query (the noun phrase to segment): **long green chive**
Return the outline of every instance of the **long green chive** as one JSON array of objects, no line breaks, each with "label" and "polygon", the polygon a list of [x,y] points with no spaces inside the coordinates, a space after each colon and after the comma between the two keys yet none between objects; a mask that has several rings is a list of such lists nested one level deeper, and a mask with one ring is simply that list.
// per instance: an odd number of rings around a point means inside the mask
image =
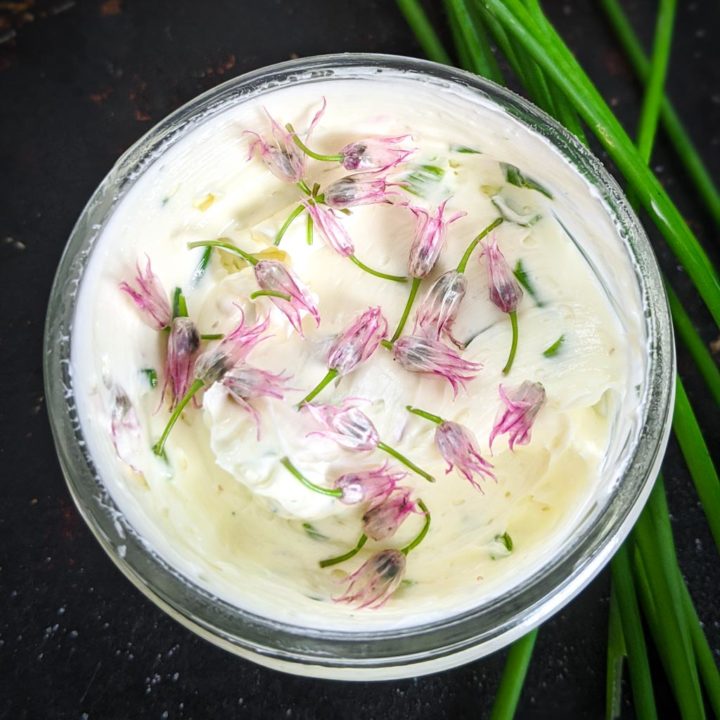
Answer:
[{"label": "long green chive", "polygon": [[259,261],[258,259],[249,253],[239,248],[226,238],[221,238],[221,239],[210,241],[200,241],[192,242],[187,244],[187,248],[206,247],[213,247],[228,251],[239,256],[252,265],[256,265]]},{"label": "long green chive", "polygon": [[414,32],[421,46],[427,57],[439,63],[452,64],[450,58],[439,39],[418,0],[397,0],[398,5],[406,20]]},{"label": "long green chive", "polygon": [[640,161],[641,157],[615,116],[554,29],[550,25],[539,40],[540,31],[519,0],[484,0],[485,4],[500,22],[557,83],[575,103],[581,114],[605,148],[665,237],[670,247],[682,263],[716,321],[720,324],[720,281],[712,264],[680,213],[650,169]]},{"label": "long green chive", "polygon": [[[690,139],[672,104],[666,97],[662,97],[661,114],[663,125],[672,142],[677,155],[706,205],[707,209],[718,224],[720,224],[720,191],[703,163],[701,156]],[[600,5],[605,11],[637,75],[645,83],[650,73],[651,65],[618,0],[600,0]]]},{"label": "long green chive", "polygon": [[654,700],[652,681],[640,613],[632,576],[630,560],[627,547],[623,544],[611,561],[612,588],[616,596],[622,627],[622,631],[627,650],[628,663],[635,709],[639,718],[657,718],[657,712]]},{"label": "long green chive", "polygon": [[401,335],[408,318],[420,285],[423,279],[413,277],[412,283],[408,299],[399,322],[389,342],[391,344],[395,342]]},{"label": "long green chive", "polygon": [[622,710],[622,680],[624,664],[627,653],[623,631],[618,598],[614,581],[611,586],[608,619],[608,638],[606,668],[606,720],[619,720]]},{"label": "long green chive", "polygon": [[293,221],[305,210],[305,206],[301,204],[296,207],[290,214],[276,234],[274,241],[274,246],[279,246],[283,238]]},{"label": "long green chive", "polygon": [[466,0],[446,0],[446,5],[449,16],[457,28],[458,39],[462,42],[467,54],[466,61],[466,68],[476,73],[499,83],[503,82],[502,74],[489,46],[482,27],[479,23],[475,22],[471,14],[471,10]]},{"label": "long green chive", "polygon": [[681,379],[677,377],[676,383],[675,410],[673,418],[673,429],[697,491],[718,551],[720,551],[720,479],[711,457],[706,443]]},{"label": "long green chive", "polygon": [[305,477],[294,465],[289,459],[288,457],[283,457],[280,462],[290,473],[306,487],[314,492],[328,496],[338,498],[342,496],[343,492],[341,488],[329,488],[317,485]]},{"label": "long green chive", "polygon": [[666,290],[672,315],[675,332],[679,336],[690,353],[706,383],[707,384],[716,403],[720,404],[720,370],[716,362],[711,355],[707,347],[698,334],[688,314],[685,310],[676,294],[670,285],[666,283]]},{"label": "long green chive", "polygon": [[152,447],[154,454],[160,457],[164,457],[164,447],[170,433],[186,406],[195,394],[203,387],[204,383],[202,379],[195,379],[186,393],[176,406],[159,440]]},{"label": "long green chive", "polygon": [[515,716],[517,707],[537,636],[537,628],[513,643],[510,647],[500,685],[497,692],[490,717],[491,720],[512,720]]},{"label": "long green chive", "polygon": [[682,605],[673,564],[675,552],[666,509],[665,514],[666,525],[657,523],[665,505],[662,478],[658,477],[645,511],[641,515],[636,525],[634,533],[652,591],[658,619],[660,632],[655,638],[661,652],[665,655],[666,667],[677,701],[684,718],[705,718],[702,696],[685,613]]}]

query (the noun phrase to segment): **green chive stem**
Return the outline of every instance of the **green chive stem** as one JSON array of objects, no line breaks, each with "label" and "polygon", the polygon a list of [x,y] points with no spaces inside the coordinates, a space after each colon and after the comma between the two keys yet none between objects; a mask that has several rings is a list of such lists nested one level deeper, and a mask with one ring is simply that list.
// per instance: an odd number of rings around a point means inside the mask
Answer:
[{"label": "green chive stem", "polygon": [[448,65],[452,64],[451,59],[442,44],[419,1],[415,0],[397,0],[397,5],[415,34],[423,50],[430,60]]},{"label": "green chive stem", "polygon": [[638,717],[651,719],[658,718],[654,700],[653,688],[641,616],[633,580],[629,554],[626,543],[619,548],[611,563],[612,589],[616,596],[622,627],[622,632],[625,639],[634,704]]},{"label": "green chive stem", "polygon": [[173,292],[172,307],[172,313],[173,319],[179,317],[188,317],[188,311],[185,297],[180,287],[176,287]]},{"label": "green chive stem", "polygon": [[274,297],[282,299],[286,301],[291,301],[291,296],[285,293],[273,290],[258,290],[250,294],[250,299],[254,299],[265,296],[270,297]]},{"label": "green chive stem", "polygon": [[337,498],[342,496],[343,492],[341,488],[329,488],[318,485],[307,479],[293,464],[288,457],[283,457],[280,462],[289,472],[307,488],[319,494]]},{"label": "green chive stem", "polygon": [[285,234],[295,219],[305,210],[305,205],[299,205],[292,211],[276,234],[273,245],[279,246]]},{"label": "green chive stem", "polygon": [[204,384],[203,380],[196,378],[191,385],[183,397],[179,402],[171,415],[159,440],[153,445],[152,449],[155,455],[162,457],[164,454],[164,447],[170,433],[180,416],[185,407],[196,393],[202,388]]},{"label": "green chive stem", "polygon": [[301,190],[303,192],[312,197],[312,191],[309,187],[305,181],[306,180],[300,179],[296,184]]},{"label": "green chive stem", "polygon": [[364,271],[379,278],[400,283],[405,283],[409,279],[405,276],[401,276],[383,273],[368,266],[361,261],[353,254],[348,256],[348,257],[353,263]]},{"label": "green chive stem", "polygon": [[411,413],[428,420],[436,424],[441,424],[445,422],[443,418],[437,415],[432,414],[421,409],[410,405],[406,405],[406,410]]},{"label": "green chive stem", "polygon": [[431,515],[429,510],[422,499],[418,499],[417,504],[423,512],[425,516],[425,520],[423,526],[417,536],[407,545],[400,550],[406,556],[423,541],[429,530],[431,522]]},{"label": "green chive stem", "polygon": [[[312,158],[320,161],[341,163],[344,157],[343,155],[339,154],[328,155],[317,153],[308,148],[295,131],[292,124],[288,123],[286,126],[287,130],[291,133],[294,143],[298,146],[303,153]],[[308,194],[312,194],[311,190]]]},{"label": "green chive stem", "polygon": [[[701,156],[692,142],[671,102],[664,95],[661,101],[661,119],[678,157],[703,200],[716,223],[720,225],[720,191],[703,163]],[[651,64],[618,0],[600,0],[600,6],[605,12],[636,74],[645,83],[651,71]]]},{"label": "green chive stem", "polygon": [[379,442],[377,446],[378,449],[390,455],[396,459],[417,474],[429,482],[435,482],[435,478],[414,463],[405,456],[395,449],[383,442]]},{"label": "green chive stem", "polygon": [[484,229],[471,241],[457,266],[457,273],[465,273],[470,257],[477,246],[481,241],[485,237],[503,222],[503,217],[498,217]]},{"label": "green chive stem", "polygon": [[299,408],[303,405],[310,402],[333,380],[337,377],[338,371],[334,369],[329,369],[323,379],[306,395],[304,399],[299,402],[297,406]]},{"label": "green chive stem", "polygon": [[309,212],[306,217],[306,242],[308,246],[313,246],[314,223],[312,216]]},{"label": "green chive stem", "polygon": [[392,344],[399,338],[407,321],[411,309],[418,291],[420,285],[422,281],[422,278],[413,278],[410,293],[398,325],[389,342]]},{"label": "green chive stem", "polygon": [[217,240],[207,241],[199,241],[188,243],[187,247],[191,249],[198,247],[213,247],[228,251],[237,255],[252,265],[256,265],[259,261],[258,259],[249,253],[239,248],[227,239],[222,238]]},{"label": "green chive stem", "polygon": [[606,720],[619,720],[622,712],[622,684],[623,672],[627,651],[622,626],[619,603],[615,583],[612,582],[610,592],[608,619],[608,637],[606,661]]},{"label": "green chive stem", "polygon": [[510,648],[501,680],[490,715],[490,720],[510,720],[514,717],[532,655],[538,631],[536,628],[513,643]]},{"label": "green chive stem", "polygon": [[200,337],[203,340],[209,341],[214,340],[220,340],[224,337],[224,333],[209,333],[207,334],[201,334]]},{"label": "green chive stem", "polygon": [[510,352],[506,363],[502,371],[503,375],[507,375],[510,371],[515,358],[518,344],[518,337],[519,333],[518,330],[517,311],[511,311],[508,313],[510,319],[512,331],[512,338]]},{"label": "green chive stem", "polygon": [[360,537],[355,547],[342,555],[320,561],[318,566],[324,568],[339,564],[353,557],[361,550],[368,540],[367,536],[363,533]]}]

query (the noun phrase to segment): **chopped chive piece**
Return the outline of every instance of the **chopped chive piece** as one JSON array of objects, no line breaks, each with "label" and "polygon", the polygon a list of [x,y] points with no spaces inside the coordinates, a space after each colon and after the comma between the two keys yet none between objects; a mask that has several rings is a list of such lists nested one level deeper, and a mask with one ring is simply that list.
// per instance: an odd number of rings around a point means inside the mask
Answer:
[{"label": "chopped chive piece", "polygon": [[328,537],[318,531],[312,524],[308,522],[303,522],[302,526],[307,535],[312,539],[318,541],[325,541],[329,539]]},{"label": "chopped chive piece", "polygon": [[201,334],[200,337],[203,340],[209,341],[212,340],[219,340],[223,339],[224,335],[223,333],[209,333],[205,334]]},{"label": "chopped chive piece", "polygon": [[517,166],[507,163],[499,163],[505,174],[506,181],[510,184],[520,188],[524,188],[537,191],[549,198],[553,199],[552,193],[539,183],[533,179],[524,175]]},{"label": "chopped chive piece", "polygon": [[144,368],[140,370],[146,377],[147,381],[151,388],[156,388],[158,383],[158,378],[157,371],[153,368]]},{"label": "chopped chive piece", "polygon": [[503,534],[495,536],[495,541],[502,543],[509,552],[513,552],[514,545],[513,541],[510,535],[505,531]]},{"label": "chopped chive piece", "polygon": [[206,247],[194,272],[192,278],[192,284],[195,285],[200,281],[205,274],[210,261],[213,249],[212,247]]},{"label": "chopped chive piece", "polygon": [[442,180],[445,174],[445,170],[438,166],[429,164],[425,164],[419,166],[402,180],[403,187],[409,192],[420,197],[424,197],[432,191]]},{"label": "chopped chive piece", "polygon": [[482,152],[478,150],[466,146],[458,145],[454,145],[449,149],[453,152],[464,154],[482,154]]},{"label": "chopped chive piece", "polygon": [[547,358],[553,357],[558,354],[565,340],[565,336],[563,334],[543,352],[543,356]]},{"label": "chopped chive piece", "polygon": [[513,273],[520,284],[528,293],[533,299],[539,307],[542,307],[544,304],[539,298],[536,290],[530,279],[528,274],[521,260],[518,260],[513,270]]},{"label": "chopped chive piece", "polygon": [[176,287],[173,293],[173,298],[172,309],[173,319],[179,317],[188,317],[188,313],[186,301],[181,289],[182,288]]}]

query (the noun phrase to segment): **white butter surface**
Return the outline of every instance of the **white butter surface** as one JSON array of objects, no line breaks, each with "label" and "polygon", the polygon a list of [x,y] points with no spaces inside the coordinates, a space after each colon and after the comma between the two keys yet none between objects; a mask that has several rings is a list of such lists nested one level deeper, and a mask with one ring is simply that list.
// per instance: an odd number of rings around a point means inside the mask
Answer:
[{"label": "white butter surface", "polygon": [[[622,438],[635,410],[635,389],[645,361],[640,308],[632,270],[603,205],[583,179],[544,141],[487,101],[467,94],[444,94],[411,82],[344,80],[281,89],[263,99],[235,106],[199,126],[147,169],[120,204],[99,239],[83,281],[73,335],[73,378],[83,429],[104,481],[125,515],[153,549],[194,582],[238,606],[287,622],[317,627],[359,630],[417,624],[464,610],[502,594],[542,566],[569,539],[575,525],[612,480],[602,471],[613,427]],[[328,108],[310,143],[317,152],[332,153],[356,138],[410,134],[418,152],[394,174],[399,178],[420,162],[444,167],[445,178],[428,197],[407,199],[430,209],[449,195],[448,213],[463,209],[468,214],[450,226],[447,245],[432,276],[422,284],[420,299],[436,276],[455,266],[473,237],[499,215],[489,196],[496,188],[515,205],[542,215],[530,228],[506,222],[496,230],[497,242],[511,266],[521,259],[542,304],[525,294],[519,309],[519,349],[510,377],[501,376],[510,343],[509,319],[489,302],[485,265],[478,249],[468,265],[469,288],[453,334],[471,342],[462,356],[483,364],[483,370],[456,399],[442,379],[405,372],[382,347],[373,358],[317,398],[325,403],[361,396],[383,439],[437,477],[433,485],[412,474],[406,480],[432,511],[432,525],[426,540],[408,556],[406,584],[379,610],[360,612],[331,600],[343,591],[342,578],[379,548],[404,546],[419,530],[422,518],[411,515],[391,541],[369,544],[358,557],[333,569],[320,570],[318,561],[352,548],[361,532],[361,510],[307,490],[277,462],[285,454],[314,482],[325,485],[344,471],[381,465],[387,456],[347,452],[328,440],[306,435],[315,426],[292,406],[324,376],[328,344],[362,311],[378,304],[394,329],[409,287],[372,277],[316,240],[307,246],[304,220],[295,221],[281,243],[295,271],[317,297],[322,321],[319,328],[306,317],[302,339],[267,298],[248,299],[257,286],[251,268],[234,271],[216,250],[205,277],[194,286],[191,278],[203,250],[187,250],[186,243],[225,236],[250,253],[265,249],[300,197],[300,190],[277,180],[258,159],[247,160],[248,138],[242,130],[267,131],[263,105],[278,121],[304,128],[325,96]],[[216,385],[204,393],[203,408],[187,410],[167,441],[168,466],[149,450],[162,431],[169,413],[140,370],[163,367],[165,336],[148,328],[117,284],[134,277],[136,261],[147,255],[165,288],[183,287],[191,316],[202,333],[229,332],[244,310],[249,321],[270,313],[270,339],[257,346],[248,359],[253,366],[293,375],[286,399],[252,401],[263,418],[260,441],[251,418]],[[415,227],[413,216],[401,206],[376,205],[357,208],[344,220],[362,261],[384,272],[403,275]],[[434,425],[405,412],[408,403],[471,427],[498,477],[479,492],[455,472],[448,474],[433,441]],[[497,439],[491,457],[486,442],[500,405],[497,384],[519,385],[523,380],[540,381],[547,390],[547,403],[536,419],[530,444],[509,452],[505,435]],[[138,474],[117,458],[109,436],[109,405],[113,386],[123,387],[139,416],[142,436],[133,460]],[[512,163],[553,191],[553,201],[534,191],[506,186],[498,161]],[[347,173],[333,164],[308,160],[308,182],[323,185]],[[565,339],[556,357],[542,355],[562,334]],[[558,216],[587,254],[582,254],[552,215]],[[607,292],[594,275],[588,260],[603,270]],[[496,538],[505,532],[513,538],[511,554]],[[481,154],[458,153],[458,145],[475,149]],[[610,297],[623,309],[620,320]]]}]

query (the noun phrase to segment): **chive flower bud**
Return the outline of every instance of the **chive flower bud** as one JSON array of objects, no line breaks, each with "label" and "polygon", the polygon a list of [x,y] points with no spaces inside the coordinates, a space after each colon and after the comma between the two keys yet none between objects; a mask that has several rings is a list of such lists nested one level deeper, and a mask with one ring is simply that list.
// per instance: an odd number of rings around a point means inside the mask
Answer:
[{"label": "chive flower bud", "polygon": [[443,335],[461,349],[464,345],[452,336],[452,328],[467,290],[468,281],[464,273],[451,270],[440,276],[430,288],[417,311],[416,316],[414,333],[439,341]]},{"label": "chive flower bud", "polygon": [[172,311],[168,297],[159,280],[152,270],[150,258],[146,256],[147,261],[144,271],[138,261],[134,286],[124,281],[119,284],[119,288],[131,298],[141,313],[141,317],[146,324],[156,330],[162,330],[170,325],[172,318]]},{"label": "chive flower bud", "polygon": [[384,605],[400,584],[405,573],[407,560],[405,554],[401,550],[387,549],[373,555],[357,570],[348,576],[348,585],[343,595],[335,599],[336,602],[341,602],[353,605],[360,609],[365,608],[376,609]]},{"label": "chive flower bud", "polygon": [[390,203],[397,194],[387,188],[391,186],[384,177],[380,177],[374,174],[357,174],[344,177],[328,186],[323,193],[325,203],[334,209],[341,209],[377,203]]},{"label": "chive flower bud", "polygon": [[436,375],[443,378],[449,382],[456,397],[459,388],[475,377],[481,368],[481,364],[465,360],[455,351],[442,343],[426,337],[416,336],[402,336],[393,345],[393,358],[408,371]]},{"label": "chive flower bud", "polygon": [[422,208],[413,206],[407,206],[417,219],[416,233],[410,251],[408,269],[409,275],[415,278],[424,278],[431,272],[435,265],[446,240],[447,228],[451,223],[464,216],[465,212],[456,213],[448,219],[443,218],[447,202],[445,199],[438,207],[433,214]]},{"label": "chive flower bud", "polygon": [[508,434],[510,450],[514,450],[514,445],[524,445],[530,443],[532,426],[536,417],[546,400],[546,391],[541,383],[526,380],[521,385],[506,390],[501,384],[497,389],[505,407],[499,411],[489,438],[489,445],[491,449],[494,440],[497,435]]},{"label": "chive flower bud", "polygon": [[380,307],[374,307],[364,311],[335,341],[328,352],[328,367],[341,376],[347,374],[369,358],[376,350],[382,340],[386,338],[388,329],[387,322],[382,314]]},{"label": "chive flower bud", "polygon": [[312,219],[313,225],[328,246],[343,257],[354,255],[354,245],[352,239],[332,208],[318,204],[313,200],[307,199],[302,204]]},{"label": "chive flower bud", "polygon": [[392,137],[385,137],[360,140],[349,144],[342,148],[339,153],[342,159],[342,164],[345,169],[352,171],[379,172],[388,170],[402,163],[415,150],[402,148],[398,145],[411,136],[408,135]]},{"label": "chive flower bud", "polygon": [[373,540],[380,541],[392,537],[408,515],[414,512],[420,513],[415,503],[411,498],[411,489],[399,486],[389,493],[387,497],[371,505],[363,516],[363,533]]},{"label": "chive flower bud", "polygon": [[385,500],[396,488],[398,482],[407,476],[407,472],[390,472],[388,462],[380,467],[364,471],[352,472],[344,474],[335,480],[334,486],[342,490],[342,494],[339,499],[345,504],[351,505],[363,502],[375,503]]},{"label": "chive flower bud", "polygon": [[163,390],[163,396],[169,385],[172,395],[172,408],[186,393],[194,376],[194,369],[195,357],[200,345],[200,338],[194,323],[187,317],[180,316],[173,319],[168,339],[165,378]]},{"label": "chive flower bud", "polygon": [[257,283],[262,290],[275,292],[290,298],[289,300],[279,296],[268,296],[271,301],[287,318],[295,330],[302,336],[301,311],[305,311],[312,316],[319,327],[320,321],[320,316],[318,308],[309,291],[294,273],[281,262],[272,260],[261,260],[253,267]]},{"label": "chive flower bud", "polygon": [[455,467],[476,489],[481,490],[481,486],[474,480],[475,473],[482,479],[486,477],[496,479],[492,471],[492,465],[482,457],[474,434],[467,428],[460,424],[449,421],[444,421],[436,427],[435,442],[438,449],[448,464],[446,475]]}]

